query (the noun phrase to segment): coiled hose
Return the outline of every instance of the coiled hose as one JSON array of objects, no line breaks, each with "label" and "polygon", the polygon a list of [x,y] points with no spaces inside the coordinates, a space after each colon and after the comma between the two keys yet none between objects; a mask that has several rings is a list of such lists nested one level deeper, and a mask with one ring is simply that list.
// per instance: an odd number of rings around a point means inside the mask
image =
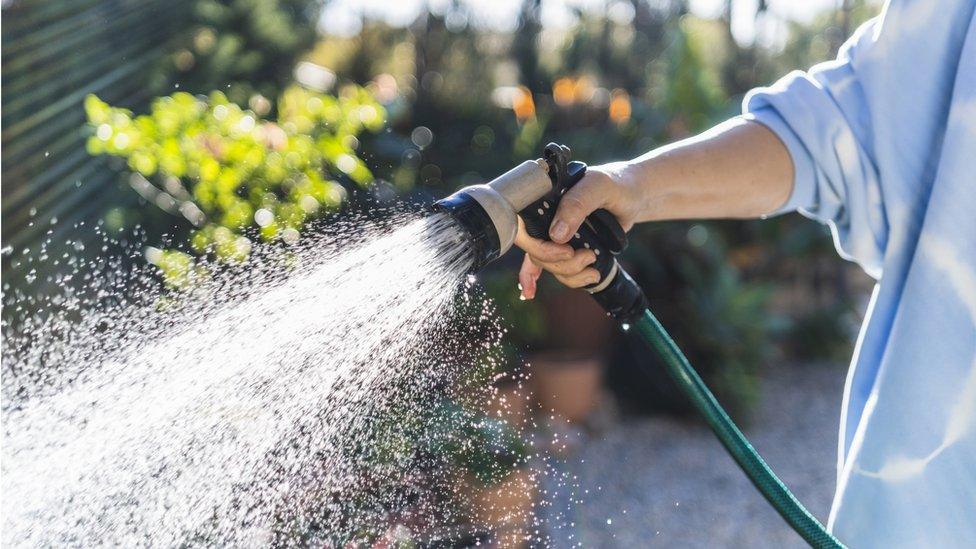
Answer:
[{"label": "coiled hose", "polygon": [[634,327],[645,343],[658,353],[670,375],[699,412],[736,462],[766,499],[796,532],[813,548],[841,548],[846,547],[825,529],[823,525],[800,503],[770,468],[724,410],[673,340],[649,309],[645,309],[634,323]]}]

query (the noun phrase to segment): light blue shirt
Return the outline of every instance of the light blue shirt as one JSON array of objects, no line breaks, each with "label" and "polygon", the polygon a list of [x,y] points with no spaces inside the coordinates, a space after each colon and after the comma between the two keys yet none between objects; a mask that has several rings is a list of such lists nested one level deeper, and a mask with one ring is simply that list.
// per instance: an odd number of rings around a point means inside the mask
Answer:
[{"label": "light blue shirt", "polygon": [[783,211],[796,211],[830,225],[839,254],[856,262],[877,281],[857,343],[847,381],[840,427],[837,489],[829,523],[836,536],[853,548],[930,547],[976,547],[976,21],[973,0],[892,0],[876,18],[863,25],[842,48],[837,60],[787,75],[772,86],[751,91],[743,102],[747,114],[772,129],[788,147],[796,169],[793,193]]}]

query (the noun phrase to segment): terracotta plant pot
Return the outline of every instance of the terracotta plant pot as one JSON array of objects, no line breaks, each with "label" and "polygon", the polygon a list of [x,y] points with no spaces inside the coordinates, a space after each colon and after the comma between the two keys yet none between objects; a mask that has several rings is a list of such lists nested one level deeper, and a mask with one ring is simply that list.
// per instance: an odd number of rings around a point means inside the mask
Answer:
[{"label": "terracotta plant pot", "polygon": [[530,468],[524,467],[513,471],[502,481],[486,487],[480,485],[473,479],[469,481],[474,496],[473,517],[475,524],[486,526],[492,533],[489,547],[511,549],[527,547],[530,533],[536,489],[535,474]]},{"label": "terracotta plant pot", "polygon": [[593,355],[581,355],[577,353],[561,353],[553,352],[534,355],[529,360],[535,394],[544,415],[552,413],[574,423],[582,423],[599,404],[602,384],[603,360]]},{"label": "terracotta plant pot", "polygon": [[544,314],[548,334],[545,350],[571,351],[583,355],[594,356],[602,354],[606,351],[613,332],[613,323],[602,308],[586,292],[564,288],[560,288],[541,297],[544,307]]},{"label": "terracotta plant pot", "polygon": [[488,417],[502,419],[518,430],[526,428],[532,415],[531,410],[533,402],[530,385],[522,380],[507,379],[496,384],[492,395],[485,404],[484,411]]}]

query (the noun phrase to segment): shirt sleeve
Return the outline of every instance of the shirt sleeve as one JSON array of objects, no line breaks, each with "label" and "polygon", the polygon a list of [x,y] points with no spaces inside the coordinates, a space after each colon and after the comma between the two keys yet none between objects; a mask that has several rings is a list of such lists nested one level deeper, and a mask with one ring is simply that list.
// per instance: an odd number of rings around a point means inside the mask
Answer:
[{"label": "shirt sleeve", "polygon": [[794,184],[790,199],[774,214],[795,211],[829,225],[838,251],[843,258],[858,262],[869,275],[879,279],[888,231],[882,202],[878,168],[872,154],[871,102],[864,85],[865,73],[873,73],[871,49],[876,37],[878,20],[872,20],[860,28],[842,48],[836,60],[818,65],[807,71],[793,71],[771,86],[750,91],[744,99],[743,108],[746,117],[763,124],[776,134],[788,149],[794,164]]}]

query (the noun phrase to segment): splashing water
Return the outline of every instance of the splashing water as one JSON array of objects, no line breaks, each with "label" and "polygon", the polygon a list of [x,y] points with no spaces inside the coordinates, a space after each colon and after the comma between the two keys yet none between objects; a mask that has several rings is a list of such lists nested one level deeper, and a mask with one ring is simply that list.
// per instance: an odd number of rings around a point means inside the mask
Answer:
[{"label": "splashing water", "polygon": [[[121,298],[117,294],[133,288],[105,278],[99,297],[115,295],[121,302],[88,310],[76,321],[78,304],[66,298],[59,311],[16,333],[4,326],[2,537],[4,546],[114,545],[131,546],[307,544],[314,540],[336,543],[355,538],[369,520],[416,496],[405,492],[376,501],[365,497],[392,474],[399,483],[417,469],[387,451],[399,441],[380,435],[378,425],[396,409],[429,409],[439,391],[450,391],[464,363],[491,349],[499,336],[464,317],[472,310],[484,317],[484,303],[457,291],[471,262],[457,229],[446,219],[439,216],[396,223],[394,230],[378,225],[356,227],[359,238],[324,238],[300,251],[269,253],[247,267],[214,278],[176,301],[151,290]],[[364,476],[364,462],[374,467]]]}]

